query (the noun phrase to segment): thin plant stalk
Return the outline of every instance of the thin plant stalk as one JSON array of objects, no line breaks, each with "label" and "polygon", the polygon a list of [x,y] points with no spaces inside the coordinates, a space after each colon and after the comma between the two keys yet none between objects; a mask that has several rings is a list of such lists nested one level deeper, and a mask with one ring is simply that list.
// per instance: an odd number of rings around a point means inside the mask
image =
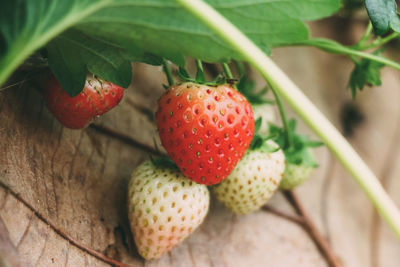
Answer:
[{"label": "thin plant stalk", "polygon": [[174,81],[171,69],[168,62],[164,57],[162,61],[163,67],[163,71],[165,72],[169,86],[172,86],[174,83]]},{"label": "thin plant stalk", "polygon": [[289,125],[283,105],[275,89],[273,88],[271,88],[272,91],[274,95],[276,103],[277,103],[278,109],[280,113],[281,120],[284,128],[285,134],[285,146],[287,147],[283,147],[283,151],[284,150],[291,148],[293,145],[293,138],[292,133],[290,130]]}]

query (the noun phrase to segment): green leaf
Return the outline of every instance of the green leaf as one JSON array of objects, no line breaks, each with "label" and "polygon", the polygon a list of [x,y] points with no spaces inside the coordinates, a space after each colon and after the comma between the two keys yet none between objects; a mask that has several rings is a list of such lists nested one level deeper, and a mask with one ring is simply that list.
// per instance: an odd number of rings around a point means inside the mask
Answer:
[{"label": "green leaf", "polygon": [[76,53],[72,50],[68,50],[68,45],[62,42],[58,42],[55,38],[55,40],[50,42],[47,46],[47,51],[49,59],[49,65],[53,73],[64,89],[71,97],[78,95],[81,91],[85,84],[86,76],[86,66],[79,54]]},{"label": "green leaf", "polygon": [[[115,46],[129,55],[131,60],[150,62],[155,65],[160,63],[160,57],[164,57],[181,66],[185,65],[184,56],[190,56],[208,62],[226,62],[230,59],[242,60],[241,56],[204,25],[172,0],[72,0],[68,1],[58,0],[16,0],[12,1],[0,1],[0,30],[3,48],[0,57],[0,66],[7,66],[0,69],[0,84],[31,54],[67,29],[73,27],[79,35],[68,35],[68,42],[80,43],[83,32],[86,46],[104,51],[110,49],[115,53]],[[339,9],[339,0],[308,0],[286,1],[254,0],[210,0],[209,2],[220,12],[235,24],[261,48],[268,53],[270,47],[291,44],[308,38],[308,30],[302,21],[326,17]],[[120,67],[124,73],[119,76],[115,73],[116,67],[112,68],[107,64],[100,66],[104,59],[97,58],[92,54],[83,58],[77,62],[61,63],[56,59],[51,59],[53,68],[64,87],[73,87],[65,81],[80,81],[82,74],[77,71],[62,72],[68,66],[80,66],[84,64],[99,73],[120,83],[126,83],[125,75],[128,69]],[[52,49],[62,49],[63,45],[53,43]],[[62,52],[53,50],[49,56],[58,56]],[[97,44],[92,44],[92,39],[103,40]],[[77,75],[80,77],[66,77],[70,75]]]},{"label": "green leaf", "polygon": [[78,94],[82,88],[81,80],[77,81],[73,80],[69,83],[68,78],[86,76],[86,69],[92,73],[123,87],[127,88],[131,81],[132,73],[130,61],[128,60],[129,56],[122,48],[114,44],[106,42],[101,39],[97,39],[93,37],[76,30],[70,30],[53,39],[47,47],[49,55],[49,63],[53,72],[62,84],[64,89],[72,96]]},{"label": "green leaf", "polygon": [[14,0],[12,1],[0,1],[0,40],[2,40],[2,48],[0,51],[0,84],[4,83],[8,77],[27,57],[40,48],[63,31],[89,15],[105,6],[110,0],[72,0],[68,1],[56,0],[37,0],[33,1],[25,0]]},{"label": "green leaf", "polygon": [[397,6],[395,0],[366,0],[365,3],[367,11],[372,23],[374,30],[377,35],[383,35],[391,29],[397,32],[400,32],[400,18],[397,14]]},{"label": "green leaf", "polygon": [[[351,88],[353,98],[355,98],[358,90],[362,91],[365,85],[372,86],[377,86],[381,85],[380,73],[380,69],[384,66],[384,64],[366,59],[361,59],[360,61],[355,63],[355,66],[351,74],[348,86]],[[380,50],[374,53],[379,55]]]},{"label": "green leaf", "polygon": [[[172,56],[181,54],[191,56],[209,62],[219,62],[226,61],[231,58],[240,59],[239,55],[213,34],[207,27],[200,23],[172,1],[160,0],[137,1],[124,1],[118,1],[108,9],[100,11],[82,21],[78,27],[102,37],[114,39],[125,38],[136,44],[141,48],[150,50],[154,53],[165,57],[176,63]],[[326,0],[314,1],[310,0],[288,1],[250,0],[246,1],[238,0],[214,0],[208,2],[237,26],[265,51],[270,47],[287,44],[308,38],[308,31],[306,27],[301,21],[323,17],[337,11],[339,7],[339,0]],[[105,28],[104,22],[108,22]]]}]

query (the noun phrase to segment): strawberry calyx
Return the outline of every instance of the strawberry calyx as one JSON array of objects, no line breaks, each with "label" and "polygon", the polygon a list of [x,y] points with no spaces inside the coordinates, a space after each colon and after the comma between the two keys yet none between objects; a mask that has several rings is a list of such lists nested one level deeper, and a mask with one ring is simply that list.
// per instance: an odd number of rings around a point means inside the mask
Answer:
[{"label": "strawberry calyx", "polygon": [[228,83],[227,82],[226,78],[221,74],[219,74],[211,81],[206,82],[203,69],[198,66],[197,75],[196,73],[196,78],[191,78],[185,68],[181,67],[179,67],[177,74],[181,81],[185,82],[189,82],[206,85],[215,87],[224,84]]},{"label": "strawberry calyx", "polygon": [[[179,170],[178,166],[175,163],[170,157],[166,156],[158,156],[154,158],[155,157],[150,156],[150,160],[153,165],[160,168],[168,168],[177,169]],[[154,146],[156,151],[160,153],[159,147],[158,147],[156,139],[153,136],[153,140]]]},{"label": "strawberry calyx", "polygon": [[273,136],[264,136],[259,134],[255,134],[249,147],[249,149],[253,151],[258,150],[263,152],[272,153],[279,151],[281,148],[278,146],[273,146],[268,142],[267,141],[269,140],[273,140]]},{"label": "strawberry calyx", "polygon": [[272,153],[276,152],[281,149],[279,146],[273,145],[272,146],[270,142],[266,142],[269,140],[273,140],[276,136],[271,134],[267,135],[260,134],[259,131],[260,128],[262,123],[262,119],[260,116],[255,122],[255,132],[252,141],[250,144],[249,149],[253,151],[258,150],[269,153]]},{"label": "strawberry calyx", "polygon": [[151,155],[150,157],[150,160],[153,165],[160,168],[170,168],[179,170],[178,166],[175,163],[172,159],[166,156],[159,156],[155,158],[154,159]]},{"label": "strawberry calyx", "polygon": [[313,141],[307,136],[298,134],[296,131],[296,120],[292,119],[288,121],[288,129],[287,129],[292,137],[292,143],[289,147],[287,144],[287,140],[286,136],[285,129],[274,124],[270,124],[270,133],[272,137],[272,140],[276,142],[279,146],[283,148],[285,155],[286,161],[293,164],[298,165],[303,165],[312,167],[316,168],[318,166],[311,150],[316,147],[323,145],[324,144],[318,141]]}]

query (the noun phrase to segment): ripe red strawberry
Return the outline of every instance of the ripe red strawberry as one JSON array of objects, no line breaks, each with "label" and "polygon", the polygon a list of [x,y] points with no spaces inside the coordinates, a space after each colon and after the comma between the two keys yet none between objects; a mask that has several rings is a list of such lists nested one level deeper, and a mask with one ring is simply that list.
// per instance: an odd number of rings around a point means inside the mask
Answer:
[{"label": "ripe red strawberry", "polygon": [[95,117],[103,114],[111,109],[119,103],[123,96],[124,89],[112,83],[88,74],[84,88],[81,93],[74,97],[69,96],[54,76],[50,77],[45,86],[44,96],[48,108],[59,121],[61,123],[68,128],[79,129],[84,127]]},{"label": "ripe red strawberry", "polygon": [[200,225],[208,212],[209,204],[209,192],[206,186],[195,183],[189,180],[185,177],[175,168],[156,166],[150,161],[146,161],[137,167],[133,173],[129,184],[128,195],[128,200],[130,225],[139,254],[146,259],[155,259],[160,257],[184,240],[188,236]]},{"label": "ripe red strawberry", "polygon": [[209,86],[187,82],[182,84],[171,86],[158,102],[158,109],[156,116],[159,132],[162,143],[169,155],[187,177],[198,183],[209,185],[216,184],[226,178],[244,154],[252,139],[254,132],[254,118],[252,108],[246,99],[229,85]]}]

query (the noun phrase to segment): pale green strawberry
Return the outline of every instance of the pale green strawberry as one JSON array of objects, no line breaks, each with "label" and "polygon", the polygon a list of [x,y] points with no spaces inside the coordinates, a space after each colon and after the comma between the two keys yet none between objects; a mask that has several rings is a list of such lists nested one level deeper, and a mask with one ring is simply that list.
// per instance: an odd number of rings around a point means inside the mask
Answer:
[{"label": "pale green strawberry", "polygon": [[314,148],[322,145],[322,143],[315,141],[311,141],[309,137],[304,135],[298,134],[296,131],[296,121],[293,119],[288,121],[288,130],[292,139],[290,145],[288,141],[286,130],[270,123],[270,134],[274,137],[274,141],[278,143],[284,150],[286,162],[286,166],[283,178],[279,187],[284,190],[289,190],[294,188],[308,179],[311,175],[314,169],[318,167],[314,154]]},{"label": "pale green strawberry", "polygon": [[203,221],[208,211],[209,205],[209,192],[206,186],[194,183],[182,175],[177,168],[165,167],[157,167],[150,161],[146,161],[136,168],[129,183],[128,202],[130,225],[139,254],[146,259],[157,259],[177,245],[195,230]]},{"label": "pale green strawberry", "polygon": [[254,113],[254,120],[256,121],[260,118],[262,119],[261,124],[258,130],[259,135],[260,134],[265,135],[269,133],[269,123],[275,123],[276,119],[276,115],[275,111],[274,106],[269,103],[263,103],[259,104],[252,104],[252,108]]},{"label": "pale green strawberry", "polygon": [[[234,169],[225,180],[213,188],[213,192],[218,200],[224,203],[229,209],[238,214],[246,214],[257,210],[266,203],[277,189],[282,178],[285,166],[285,162],[284,153],[280,150],[272,153],[265,150],[253,150],[249,149]],[[277,147],[277,145],[271,141],[267,142],[271,146]]]},{"label": "pale green strawberry", "polygon": [[279,186],[280,189],[286,190],[290,190],[296,187],[301,184],[308,179],[311,175],[315,168],[314,166],[308,166],[304,164],[297,165],[292,163],[287,162],[283,178]]}]

